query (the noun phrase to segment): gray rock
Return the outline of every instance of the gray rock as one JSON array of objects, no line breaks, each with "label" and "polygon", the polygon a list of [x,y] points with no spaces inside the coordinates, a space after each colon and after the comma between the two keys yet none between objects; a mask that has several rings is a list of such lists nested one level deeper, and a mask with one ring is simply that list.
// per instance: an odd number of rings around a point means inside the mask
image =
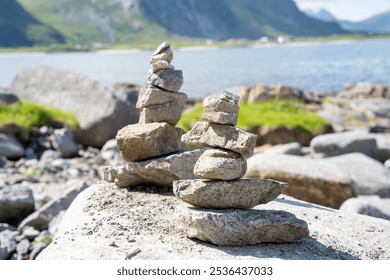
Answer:
[{"label": "gray rock", "polygon": [[16,251],[18,256],[18,259],[23,259],[23,255],[27,255],[29,251],[30,245],[30,243],[28,239],[23,239],[18,243],[16,247]]},{"label": "gray rock", "polygon": [[169,64],[173,59],[173,53],[171,49],[169,48],[165,48],[167,49],[162,50],[157,53],[153,55],[150,61],[150,63],[154,63],[160,61],[167,61]]},{"label": "gray rock", "polygon": [[33,212],[34,208],[34,199],[32,190],[28,187],[23,185],[14,185],[12,186],[5,186],[0,189],[0,222],[5,222],[15,224],[26,216]]},{"label": "gray rock", "polygon": [[210,180],[187,180],[175,181],[173,184],[174,194],[180,199],[194,206],[202,208],[222,209],[235,208],[248,209],[261,204],[265,204],[273,200],[277,197],[287,188],[288,184],[270,180],[243,179],[241,180],[228,181]]},{"label": "gray rock", "polygon": [[25,226],[21,231],[23,236],[29,240],[31,241],[35,239],[41,233],[38,230],[31,226]]},{"label": "gray rock", "polygon": [[298,242],[278,244],[272,243],[241,247],[228,247],[209,245],[189,240],[178,227],[175,218],[175,207],[178,203],[177,198],[168,193],[134,192],[127,189],[117,189],[113,184],[101,182],[92,186],[78,196],[67,211],[54,240],[39,256],[38,260],[84,260],[122,260],[130,258],[134,260],[140,259],[151,260],[261,260],[277,259],[304,260],[381,259],[386,260],[390,259],[390,248],[389,239],[390,225],[388,221],[361,215],[351,214],[283,196],[265,205],[257,206],[256,210],[272,210],[289,212],[308,223],[311,236],[302,239]]},{"label": "gray rock", "polygon": [[345,133],[340,133],[320,135],[312,139],[310,146],[313,152],[323,154],[326,156],[335,156],[343,154],[352,153],[356,152],[365,154],[370,157],[377,159],[378,157],[378,150],[376,142],[375,137],[367,133],[361,132],[343,132]]},{"label": "gray rock", "polygon": [[183,74],[181,70],[166,69],[164,70],[160,70],[153,74],[149,76],[148,80],[150,84],[166,90],[169,91],[175,92],[179,92],[183,84]]},{"label": "gray rock", "polygon": [[136,107],[139,109],[142,109],[149,106],[167,104],[165,103],[177,102],[183,106],[184,106],[187,101],[187,95],[183,93],[177,92],[172,92],[161,89],[151,85],[146,86],[141,88],[139,94]]},{"label": "gray rock", "polygon": [[201,119],[205,121],[224,125],[228,125],[235,126],[237,123],[239,108],[238,104],[236,104],[234,98],[232,102],[230,102],[222,99],[218,99],[209,97],[204,100],[204,110],[202,114]]},{"label": "gray rock", "polygon": [[343,91],[338,94],[338,96],[350,98],[389,98],[390,96],[390,89],[386,85],[378,84],[374,84],[370,82],[360,82],[350,86]]},{"label": "gray rock", "polygon": [[113,161],[117,162],[121,160],[121,156],[119,148],[118,148],[116,139],[112,139],[108,141],[107,141],[102,148],[100,153],[102,158],[108,161]]},{"label": "gray rock", "polygon": [[347,200],[340,206],[340,210],[345,212],[352,213],[360,214],[369,216],[383,219],[390,220],[390,199],[382,199],[378,196],[359,196],[356,198],[352,198]]},{"label": "gray rock", "polygon": [[38,256],[47,246],[47,244],[40,242],[38,243],[34,243],[32,250],[30,254],[30,260],[35,260]]},{"label": "gray rock", "polygon": [[352,188],[352,182],[350,177],[333,164],[323,160],[316,160],[298,156],[288,155],[257,154],[248,159],[248,169],[245,177],[249,178],[268,179],[273,179],[278,181],[287,182],[289,186],[285,193],[293,196],[302,200],[327,206],[337,208],[347,199],[353,197]]},{"label": "gray rock", "polygon": [[76,184],[69,187],[61,197],[51,200],[36,211],[28,216],[22,221],[18,227],[19,231],[28,226],[34,227],[36,229],[40,230],[44,230],[48,229],[50,221],[57,215],[62,211],[68,209],[68,208],[77,195],[87,188],[89,186],[85,181],[81,181]]},{"label": "gray rock", "polygon": [[70,132],[67,128],[62,128],[64,129],[58,129],[54,130],[54,132],[51,138],[51,143],[54,149],[60,152],[63,158],[64,157],[69,157],[73,156],[77,154],[78,150],[77,146],[73,140],[72,134]]},{"label": "gray rock", "polygon": [[39,160],[39,164],[42,169],[44,167],[53,161],[61,158],[61,156],[60,152],[52,150],[45,150],[41,156]]},{"label": "gray rock", "polygon": [[11,159],[16,159],[21,157],[24,156],[24,147],[13,137],[9,135],[0,133],[0,157],[5,157]]},{"label": "gray rock", "polygon": [[382,197],[390,198],[390,171],[385,168],[381,163],[360,153],[353,153],[339,156],[326,159],[326,162],[333,164],[338,169],[343,172],[351,178],[353,183],[352,188],[355,196],[362,195],[378,195]]},{"label": "gray rock", "polygon": [[140,114],[139,124],[143,124],[157,122],[165,122],[171,125],[175,126],[181,118],[182,113],[184,109],[184,104],[177,102],[165,103],[167,104],[149,106],[145,108],[143,108]]},{"label": "gray rock", "polygon": [[74,134],[76,141],[86,146],[102,147],[106,141],[113,138],[121,127],[138,121],[138,114],[134,103],[130,104],[116,97],[112,91],[104,87],[97,82],[86,77],[80,74],[65,70],[61,70],[48,67],[40,67],[26,70],[18,75],[14,80],[12,86],[13,92],[23,100],[29,101],[56,107],[67,112],[73,112],[78,120],[80,129]]},{"label": "gray rock", "polygon": [[216,149],[211,149],[204,152],[203,154],[196,163],[194,169],[194,173],[198,178],[205,179],[232,180],[239,179],[243,177],[247,170],[247,166],[246,159],[241,156],[240,154],[226,150]]},{"label": "gray rock", "polygon": [[126,187],[135,186],[141,184],[153,184],[167,186],[172,186],[173,181],[184,179],[194,179],[196,178],[193,172],[194,166],[196,162],[203,153],[205,149],[199,149],[191,151],[170,155],[150,160],[133,163],[117,167],[106,167],[104,171],[104,179],[109,182],[114,182],[119,187]]},{"label": "gray rock", "polygon": [[18,97],[15,95],[11,93],[6,93],[0,92],[0,102],[1,102],[7,105],[11,105],[20,101]]},{"label": "gray rock", "polygon": [[294,214],[283,211],[267,210],[226,210],[196,209],[184,204],[179,204],[176,208],[179,224],[189,238],[195,238],[221,246],[241,246],[254,245],[267,242],[279,243],[294,242],[302,238],[309,236],[309,230],[306,222],[297,218]]},{"label": "gray rock", "polygon": [[271,148],[266,150],[264,153],[269,154],[274,154],[278,155],[282,154],[289,155],[295,155],[299,156],[303,155],[302,146],[297,142],[292,142],[292,143],[276,145]]},{"label": "gray rock", "polygon": [[129,125],[119,130],[117,136],[116,135],[117,144],[124,160],[130,162],[144,160],[170,154],[179,151],[181,145],[180,141],[181,131],[166,123],[151,123],[147,124],[141,124]]},{"label": "gray rock", "polygon": [[386,134],[371,134],[375,137],[378,149],[379,156],[379,160],[382,162],[384,162],[389,159],[390,159],[390,134],[388,133]]},{"label": "gray rock", "polygon": [[5,230],[16,231],[16,228],[15,227],[5,223],[0,223],[0,232]]},{"label": "gray rock", "polygon": [[171,46],[172,45],[168,42],[165,42],[161,43],[157,49],[153,52],[153,56],[156,55],[160,54],[164,51],[170,48]]},{"label": "gray rock", "polygon": [[8,259],[10,255],[11,255],[15,252],[17,244],[16,240],[17,232],[18,231],[5,230],[0,232],[0,254],[4,258],[0,258],[0,260]]},{"label": "gray rock", "polygon": [[166,61],[164,60],[160,60],[151,64],[150,67],[148,74],[149,75],[151,75],[157,72],[158,71],[168,69],[174,69],[174,67]]},{"label": "gray rock", "polygon": [[59,227],[66,212],[66,210],[63,210],[59,212],[55,217],[51,219],[49,223],[48,230],[52,235],[55,235],[58,230]]},{"label": "gray rock", "polygon": [[240,129],[230,126],[216,124],[205,122],[196,122],[190,131],[182,136],[182,141],[188,145],[195,146],[218,147],[236,152],[247,158],[251,156],[253,152],[256,142],[257,136]]}]

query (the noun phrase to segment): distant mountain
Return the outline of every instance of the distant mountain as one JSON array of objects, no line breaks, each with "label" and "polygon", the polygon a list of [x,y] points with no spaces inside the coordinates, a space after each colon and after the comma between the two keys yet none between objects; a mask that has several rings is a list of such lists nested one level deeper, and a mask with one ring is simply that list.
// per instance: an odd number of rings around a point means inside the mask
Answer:
[{"label": "distant mountain", "polygon": [[330,23],[317,20],[310,17],[300,11],[293,0],[98,0],[19,0],[27,10],[43,22],[51,25],[63,33],[69,42],[78,43],[106,42],[111,43],[130,43],[134,41],[159,40],[177,36],[193,38],[204,38],[220,40],[233,39],[257,39],[264,35],[271,36],[285,35],[300,36],[321,36],[348,33],[336,23]]},{"label": "distant mountain", "polygon": [[0,47],[18,47],[38,45],[46,45],[56,43],[64,43],[65,41],[64,37],[57,31],[51,27],[42,23],[29,13],[15,0],[0,0]]},{"label": "distant mountain", "polygon": [[342,21],[339,22],[340,24],[344,29],[356,32],[381,33],[389,33],[390,35],[390,11],[387,11],[387,12],[380,14],[363,21],[358,22]]},{"label": "distant mountain", "polygon": [[316,19],[327,22],[338,22],[338,20],[332,13],[325,9],[321,8],[321,9],[317,11],[309,10],[304,10],[303,12],[309,16]]}]

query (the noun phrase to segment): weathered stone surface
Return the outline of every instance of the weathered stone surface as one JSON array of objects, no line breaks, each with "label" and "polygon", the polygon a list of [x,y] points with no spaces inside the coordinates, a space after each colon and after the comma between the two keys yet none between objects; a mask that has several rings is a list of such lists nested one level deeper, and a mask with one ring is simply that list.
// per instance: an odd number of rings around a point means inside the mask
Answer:
[{"label": "weathered stone surface", "polygon": [[166,91],[151,85],[146,86],[141,88],[137,102],[136,108],[141,109],[146,107],[156,105],[160,105],[172,102],[178,102],[184,106],[187,100],[187,95],[183,93]]},{"label": "weathered stone surface", "polygon": [[326,156],[335,156],[343,154],[352,153],[356,152],[365,154],[370,157],[377,159],[378,157],[378,150],[376,142],[375,137],[367,133],[361,132],[346,132],[342,133],[339,133],[320,135],[313,138],[310,144],[313,153],[318,153],[323,154]]},{"label": "weathered stone surface", "polygon": [[4,260],[8,258],[12,253],[16,251],[17,243],[16,241],[17,231],[13,231],[6,229],[8,230],[1,231],[0,234],[0,260]]},{"label": "weathered stone surface", "polygon": [[181,70],[166,69],[164,70],[160,70],[153,74],[149,76],[149,80],[150,84],[166,90],[169,91],[176,92],[180,91],[181,88],[183,84],[183,74]]},{"label": "weathered stone surface", "polygon": [[221,246],[241,246],[254,245],[266,242],[280,243],[289,242],[293,242],[305,237],[309,236],[309,230],[306,222],[297,218],[294,214],[283,211],[267,210],[256,210],[252,209],[248,210],[218,210],[193,208],[183,203],[176,206],[176,213],[180,222],[180,226],[189,238],[195,238]]},{"label": "weathered stone surface", "polygon": [[87,188],[89,185],[85,182],[78,182],[67,189],[61,197],[51,200],[36,211],[28,216],[22,221],[18,227],[20,231],[24,228],[28,226],[32,226],[36,229],[43,230],[47,230],[50,222],[54,217],[62,211],[68,209],[70,205],[77,195]]},{"label": "weathered stone surface", "polygon": [[172,186],[173,181],[177,180],[192,179],[196,178],[193,172],[194,166],[196,162],[205,150],[203,149],[198,149],[196,150],[180,153],[145,161],[134,163],[130,163],[122,166],[114,167],[105,167],[104,174],[104,179],[109,182],[114,182],[119,187],[129,187],[144,184],[152,184],[164,186]]},{"label": "weathered stone surface", "polygon": [[111,139],[105,143],[100,152],[102,158],[106,160],[111,161],[117,162],[121,160],[121,155],[119,149],[117,145],[117,140],[115,139]]},{"label": "weathered stone surface", "polygon": [[241,179],[243,180],[224,181],[216,180],[185,180],[175,181],[173,184],[174,194],[180,199],[196,207],[218,209],[238,208],[243,209],[248,209],[261,204],[265,204],[273,200],[281,194],[286,189],[288,184],[271,180]]},{"label": "weathered stone surface", "polygon": [[0,222],[8,222],[12,224],[16,224],[20,220],[31,213],[34,209],[34,199],[32,190],[28,187],[23,185],[15,185],[9,186],[0,187]]},{"label": "weathered stone surface", "polygon": [[171,45],[169,42],[164,42],[162,43],[161,43],[157,49],[153,52],[153,55],[155,55],[159,54],[168,49],[172,46]]},{"label": "weathered stone surface", "polygon": [[184,104],[177,102],[172,102],[160,105],[155,105],[143,108],[140,115],[139,124],[142,124],[158,122],[165,122],[171,125],[175,126],[181,118],[182,113],[184,109]]},{"label": "weathered stone surface", "polygon": [[236,152],[247,158],[251,156],[253,152],[256,142],[256,135],[244,131],[244,130],[229,126],[210,123],[204,122],[197,122],[188,133],[182,136],[182,141],[187,144],[195,146],[200,146],[217,147],[222,148]]},{"label": "weathered stone surface", "polygon": [[62,128],[64,129],[55,129],[51,139],[51,143],[54,149],[60,152],[62,157],[70,157],[76,155],[78,151],[78,147],[77,146],[73,140],[72,134],[70,132],[67,128]]},{"label": "weathered stone surface", "polygon": [[249,178],[272,179],[288,183],[289,187],[285,192],[287,194],[303,200],[335,208],[337,208],[347,199],[353,197],[352,182],[349,176],[343,172],[335,165],[323,160],[316,160],[297,156],[289,155],[257,154],[248,159],[248,169],[245,177]]},{"label": "weathered stone surface", "polygon": [[229,102],[225,100],[221,99],[217,99],[209,97],[204,100],[204,110],[202,114],[201,119],[205,121],[219,124],[235,126],[237,123],[239,108],[238,104],[233,102]]},{"label": "weathered stone surface", "polygon": [[0,157],[4,157],[12,159],[16,159],[22,157],[24,154],[24,147],[13,137],[6,134],[4,134],[0,133]]},{"label": "weathered stone surface", "polygon": [[382,162],[384,162],[389,159],[390,159],[390,133],[385,134],[385,133],[381,134],[371,134],[375,137],[378,149],[379,156],[379,160]]},{"label": "weathered stone surface", "polygon": [[352,213],[360,214],[369,216],[383,219],[390,220],[390,199],[382,199],[378,196],[359,196],[356,198],[352,198],[347,200],[340,206],[340,210],[345,212]]},{"label": "weathered stone surface", "polygon": [[355,196],[362,195],[378,195],[382,197],[390,198],[390,171],[385,168],[381,163],[361,153],[353,153],[339,156],[326,159],[325,161],[334,165],[338,169],[350,177],[353,183],[352,186],[353,192]]},{"label": "weathered stone surface", "polygon": [[241,247],[206,246],[202,243],[189,240],[178,227],[174,218],[175,206],[180,202],[169,192],[143,192],[126,189],[115,189],[114,184],[100,183],[92,186],[78,196],[68,210],[52,243],[39,255],[38,259],[55,260],[79,259],[102,260],[146,259],[153,260],[241,260],[286,259],[308,260],[313,259],[323,260],[362,259],[390,259],[390,246],[389,239],[390,225],[388,221],[361,215],[351,214],[283,196],[263,206],[258,206],[254,209],[262,210],[264,209],[290,212],[299,219],[303,219],[309,224],[310,236],[297,242],[280,244],[272,243]]},{"label": "weathered stone surface", "polygon": [[148,75],[151,75],[155,73],[160,70],[169,69],[174,69],[174,67],[166,61],[162,60],[155,62],[150,65],[150,69],[149,70]]},{"label": "weathered stone surface", "polygon": [[76,141],[86,146],[102,147],[106,141],[113,138],[121,127],[138,121],[138,112],[135,107],[135,101],[133,104],[128,100],[123,100],[116,96],[114,92],[95,81],[75,72],[47,67],[39,67],[26,70],[18,75],[13,82],[12,87],[12,91],[20,98],[24,100],[56,107],[67,112],[73,112],[79,122],[80,129],[74,135]]},{"label": "weathered stone surface", "polygon": [[151,123],[147,124],[141,124],[129,125],[121,129],[116,136],[118,146],[122,154],[123,159],[130,162],[143,160],[169,154],[178,151],[180,147],[180,141],[181,131],[166,123]]},{"label": "weathered stone surface", "polygon": [[240,154],[226,150],[216,149],[211,149],[204,152],[203,154],[196,163],[194,169],[194,173],[198,178],[205,179],[233,180],[242,178],[247,170],[247,166],[246,159],[241,156]]}]

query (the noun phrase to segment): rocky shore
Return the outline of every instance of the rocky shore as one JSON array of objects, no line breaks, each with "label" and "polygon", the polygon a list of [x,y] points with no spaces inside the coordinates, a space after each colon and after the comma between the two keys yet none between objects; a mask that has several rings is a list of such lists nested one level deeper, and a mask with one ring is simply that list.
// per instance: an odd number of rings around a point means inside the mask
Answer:
[{"label": "rocky shore", "polygon": [[[300,100],[305,107],[317,113],[330,123],[326,134],[303,136],[298,128],[283,127],[247,129],[258,136],[253,145],[245,144],[247,132],[234,128],[239,109],[209,97],[205,102],[204,121],[198,123],[190,134],[182,137],[183,131],[175,127],[185,107],[187,96],[179,91],[183,81],[183,74],[171,65],[173,55],[168,45],[163,45],[152,55],[148,85],[143,87],[122,84],[110,89],[77,73],[45,67],[26,71],[16,78],[11,89],[0,92],[0,101],[6,106],[26,101],[52,105],[74,113],[80,123],[77,129],[69,129],[61,123],[53,123],[33,128],[27,133],[15,123],[1,123],[0,128],[0,259],[59,259],[236,259],[267,258],[298,259],[389,259],[390,215],[390,86],[362,83],[347,87],[336,95],[326,97],[286,86],[255,85],[233,92],[240,96],[242,102],[252,103],[272,99]],[[175,198],[172,187],[175,180],[191,180],[191,186],[177,185],[177,195],[201,207],[214,208],[224,201],[216,199],[208,205],[193,195],[203,187],[193,182],[197,178],[204,180],[238,180],[244,176],[245,180],[261,181],[271,179],[287,183],[288,187],[279,198],[267,198],[266,210],[288,212],[307,222],[310,235],[290,244],[267,243],[240,247],[207,245],[202,241],[189,240],[173,218],[176,214],[188,215],[189,208]],[[244,208],[251,213],[265,209],[258,203],[248,202]],[[207,186],[217,189],[221,196],[227,191],[221,186]],[[196,210],[200,216],[208,212]],[[191,143],[205,147],[192,147]],[[95,183],[104,178],[106,182]]]}]

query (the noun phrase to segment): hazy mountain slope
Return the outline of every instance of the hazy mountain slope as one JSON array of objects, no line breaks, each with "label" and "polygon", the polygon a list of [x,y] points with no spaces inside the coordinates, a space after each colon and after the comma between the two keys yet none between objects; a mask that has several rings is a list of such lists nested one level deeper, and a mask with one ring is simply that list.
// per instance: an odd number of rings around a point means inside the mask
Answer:
[{"label": "hazy mountain slope", "polygon": [[383,13],[375,16],[363,21],[358,22],[340,21],[340,23],[345,29],[353,31],[360,31],[372,33],[390,33],[390,11]]},{"label": "hazy mountain slope", "polygon": [[0,0],[0,47],[16,47],[29,46],[43,44],[64,43],[65,41],[63,36],[51,27],[43,24],[25,10],[19,3],[14,0]]},{"label": "hazy mountain slope", "polygon": [[300,11],[292,0],[135,0],[19,0],[27,9],[41,20],[52,25],[66,35],[71,42],[89,43],[94,42],[104,42],[127,43],[137,40],[161,39],[177,35],[186,37],[218,39],[240,38],[255,39],[265,35],[275,36],[280,35],[312,36],[345,33],[336,23],[327,23],[311,18]]},{"label": "hazy mountain slope", "polygon": [[331,13],[327,10],[322,8],[323,9],[321,9],[317,11],[307,10],[302,11],[309,16],[316,19],[328,22],[338,22],[338,19]]}]

